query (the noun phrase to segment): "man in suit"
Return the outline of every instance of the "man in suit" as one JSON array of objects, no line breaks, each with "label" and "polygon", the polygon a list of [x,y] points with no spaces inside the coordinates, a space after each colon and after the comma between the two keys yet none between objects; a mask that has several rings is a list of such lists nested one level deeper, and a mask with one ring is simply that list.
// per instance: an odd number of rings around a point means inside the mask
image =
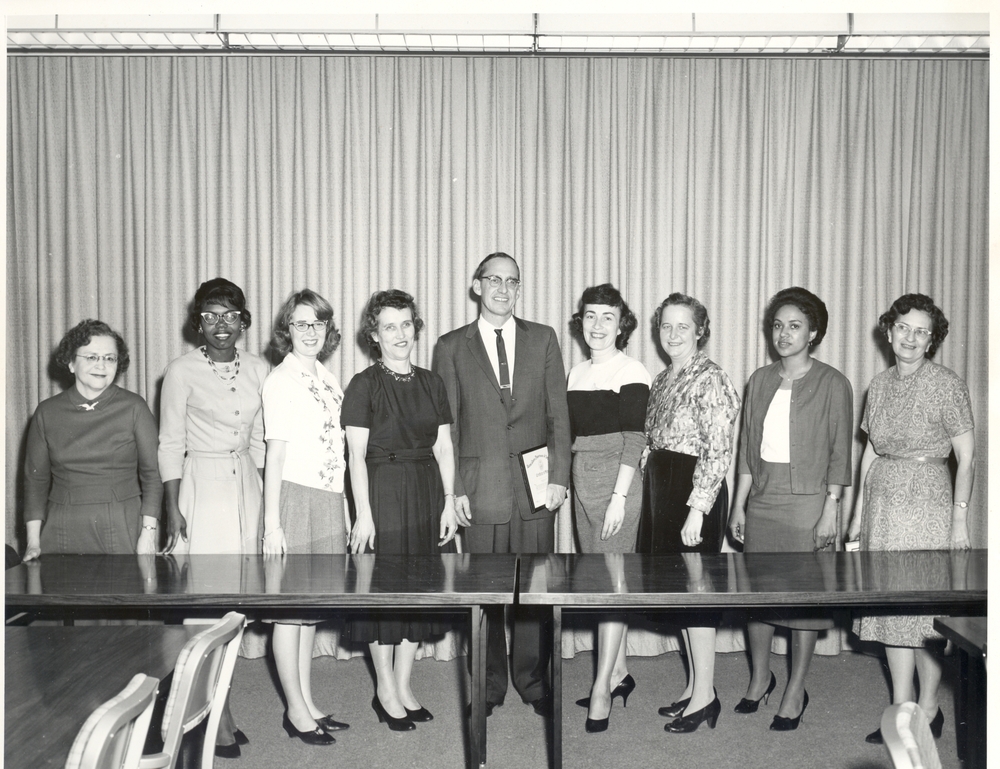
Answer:
[{"label": "man in suit", "polygon": [[[554,515],[566,497],[570,474],[570,437],[564,365],[554,329],[513,317],[520,286],[519,266],[511,256],[500,251],[484,258],[473,275],[472,290],[480,299],[480,316],[474,323],[442,335],[435,348],[433,368],[444,380],[455,420],[452,429],[458,469],[455,480],[455,507],[468,553],[549,553],[554,551]],[[522,606],[513,611],[512,680],[522,699],[542,715],[549,713],[551,698],[544,679],[550,653],[545,610]],[[487,713],[503,702],[507,688],[507,659],[502,606],[488,612]],[[543,506],[537,511],[529,498],[520,466],[519,452],[547,445],[548,453],[548,483]]]}]

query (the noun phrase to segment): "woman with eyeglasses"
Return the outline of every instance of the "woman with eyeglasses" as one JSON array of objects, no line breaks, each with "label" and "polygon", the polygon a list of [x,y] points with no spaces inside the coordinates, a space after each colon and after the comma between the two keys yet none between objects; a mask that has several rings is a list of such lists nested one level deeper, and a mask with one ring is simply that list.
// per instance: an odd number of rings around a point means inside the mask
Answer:
[{"label": "woman with eyeglasses", "polygon": [[[264,450],[261,391],[269,368],[264,360],[236,346],[252,320],[242,288],[220,276],[201,284],[192,302],[189,323],[203,344],[169,363],[163,381],[160,406],[159,467],[163,480],[167,523],[166,554],[179,547],[193,554],[259,554]],[[216,756],[236,759],[249,739],[235,724],[226,701],[217,737]]]},{"label": "woman with eyeglasses", "polygon": [[[872,378],[861,426],[869,438],[861,463],[860,487],[847,537],[860,540],[861,550],[940,550],[969,548],[968,508],[974,477],[974,424],[968,387],[953,371],[929,361],[949,332],[948,320],[929,296],[909,293],[898,298],[879,319],[879,329],[891,345],[896,365]],[[943,669],[932,645],[941,641],[930,616],[906,615],[863,615],[855,618],[854,629],[862,640],[884,643],[891,678],[893,703],[916,701],[928,716],[934,738],[941,735],[945,719],[938,705],[938,687]],[[958,464],[953,486],[947,460],[953,451]],[[869,743],[882,744],[881,730],[876,730],[865,737]],[[919,693],[914,689],[914,672],[919,680]]]},{"label": "woman with eyeglasses", "polygon": [[157,464],[157,434],[155,422],[144,399],[113,384],[117,377],[127,371],[130,361],[128,349],[122,337],[99,319],[81,321],[62,338],[55,354],[56,363],[74,375],[74,386],[38,405],[28,431],[25,470],[25,516],[28,542],[23,560],[30,561],[45,553],[118,554],[155,554],[162,490]]},{"label": "woman with eyeglasses", "polygon": [[[280,309],[272,337],[272,347],[285,358],[265,379],[263,397],[266,452],[264,482],[264,523],[263,552],[266,558],[291,554],[346,553],[346,533],[343,508],[345,459],[341,412],[343,392],[336,377],[321,364],[335,351],[342,335],[333,323],[333,309],[327,300],[308,288],[292,294]],[[348,726],[323,713],[313,702],[311,684],[311,667],[316,618],[281,619],[274,622],[272,644],[278,676],[288,706],[282,724],[289,736],[311,745],[329,745],[336,741],[330,733]]]}]

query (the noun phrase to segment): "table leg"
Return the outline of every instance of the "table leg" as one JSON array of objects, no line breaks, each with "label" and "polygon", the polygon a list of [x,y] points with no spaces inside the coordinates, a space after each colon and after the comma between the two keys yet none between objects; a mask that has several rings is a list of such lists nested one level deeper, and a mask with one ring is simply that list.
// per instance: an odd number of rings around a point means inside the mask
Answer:
[{"label": "table leg", "polygon": [[968,769],[986,769],[986,674],[985,665],[981,658],[972,655],[960,648],[960,680],[958,732],[957,736],[958,756]]},{"label": "table leg", "polygon": [[486,729],[486,696],[485,691],[487,631],[486,625],[487,619],[481,605],[470,606],[471,632],[469,653],[471,658],[470,734],[471,764],[474,769],[486,766],[487,760]]},{"label": "table leg", "polygon": [[562,606],[553,606],[551,665],[553,755],[553,769],[562,769],[562,666],[561,653],[562,623]]}]

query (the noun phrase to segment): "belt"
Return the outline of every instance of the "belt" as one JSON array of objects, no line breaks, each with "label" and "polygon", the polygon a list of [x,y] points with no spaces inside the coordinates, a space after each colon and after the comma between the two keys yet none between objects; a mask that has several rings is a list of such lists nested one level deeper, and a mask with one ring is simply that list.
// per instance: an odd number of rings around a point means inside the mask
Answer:
[{"label": "belt", "polygon": [[882,457],[894,461],[912,461],[938,465],[943,465],[947,464],[948,460],[946,457],[938,457],[926,456],[908,457],[891,454],[883,454]]},{"label": "belt", "polygon": [[433,458],[433,452],[429,449],[401,449],[396,451],[366,456],[366,462],[374,464],[380,464],[390,462],[412,462],[425,461]]},{"label": "belt", "polygon": [[249,449],[235,450],[216,452],[196,450],[187,450],[187,456],[217,459],[233,459],[233,474],[236,478],[238,519],[240,528],[240,542],[246,542],[248,535],[252,541],[256,539],[258,532],[248,532],[245,518],[246,510],[246,503],[243,484],[244,462],[253,462]]},{"label": "belt", "polygon": [[65,484],[54,479],[48,495],[49,501],[58,504],[76,505],[87,504],[100,504],[123,501],[142,495],[137,476],[123,479],[110,479],[103,483],[95,485],[87,485]]}]

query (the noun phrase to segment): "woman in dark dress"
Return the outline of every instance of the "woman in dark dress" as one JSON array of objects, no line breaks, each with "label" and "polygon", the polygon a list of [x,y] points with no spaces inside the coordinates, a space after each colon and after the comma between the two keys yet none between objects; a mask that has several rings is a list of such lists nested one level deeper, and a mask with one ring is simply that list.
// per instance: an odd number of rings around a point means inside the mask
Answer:
[{"label": "woman in dark dress", "polygon": [[[791,287],[778,292],[769,303],[764,322],[779,360],[754,372],[748,382],[743,414],[737,483],[729,529],[748,555],[757,552],[814,552],[832,546],[836,536],[838,507],[845,486],[852,484],[853,393],[849,380],[838,370],[812,357],[811,352],[824,338],[829,320],[826,306],[817,296],[802,287]],[[769,665],[775,625],[792,628],[790,675],[781,703],[769,729],[776,731],[796,730],[809,700],[804,684],[820,630],[834,627],[830,611],[818,611],[814,617],[788,617],[776,612],[759,613],[747,623],[752,674],[746,695],[734,709],[741,714],[755,713],[777,684]]]},{"label": "woman in dark dress", "polygon": [[[654,379],[650,392],[645,423],[649,452],[644,478],[642,510],[638,530],[636,552],[651,554],[687,553],[693,569],[701,553],[719,553],[729,496],[725,479],[733,454],[733,434],[740,407],[740,398],[727,374],[701,351],[711,335],[707,310],[696,298],[673,292],[661,303],[653,318],[661,346],[670,358],[670,365]],[[704,720],[713,729],[722,707],[714,689],[714,672],[717,617],[706,614],[700,623],[682,629],[688,664],[688,682],[680,699],[659,709],[660,715],[673,719],[664,726],[666,732],[683,733],[695,731]]]},{"label": "woman in dark dress", "polygon": [[[362,314],[362,333],[376,357],[376,364],[354,376],[347,388],[342,409],[342,422],[346,428],[351,478],[357,518],[349,539],[352,553],[364,552],[367,547],[378,553],[406,555],[454,552],[453,542],[458,526],[454,508],[453,486],[455,465],[450,429],[452,418],[443,382],[436,374],[411,364],[411,353],[423,324],[411,295],[397,289],[374,293]],[[444,629],[417,616],[399,615],[389,620],[356,621],[350,628],[352,639],[369,643],[377,678],[377,692],[371,704],[381,721],[398,731],[414,729],[414,722],[431,721],[432,715],[419,704],[410,687],[410,675],[419,641],[441,634]]]},{"label": "woman in dark dress", "polygon": [[25,561],[39,557],[43,553],[120,554],[155,554],[162,490],[157,464],[157,437],[155,421],[145,401],[138,395],[118,387],[113,382],[129,368],[129,352],[121,336],[100,320],[83,320],[63,336],[56,353],[57,362],[75,376],[74,386],[40,403],[29,428],[25,464],[25,515],[27,534]]}]

